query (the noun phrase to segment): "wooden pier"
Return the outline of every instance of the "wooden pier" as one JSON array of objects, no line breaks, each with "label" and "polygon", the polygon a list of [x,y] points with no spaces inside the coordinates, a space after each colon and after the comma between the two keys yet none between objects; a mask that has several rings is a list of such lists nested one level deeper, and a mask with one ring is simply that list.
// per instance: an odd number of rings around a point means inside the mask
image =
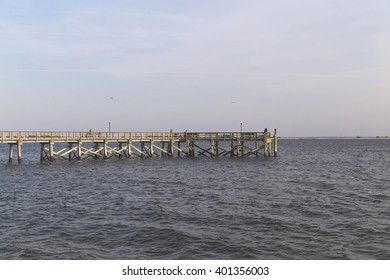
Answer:
[{"label": "wooden pier", "polygon": [[0,144],[9,144],[9,161],[13,160],[15,146],[18,161],[22,161],[22,146],[26,143],[35,143],[40,144],[40,161],[46,160],[65,159],[70,160],[77,159],[100,158],[107,159],[113,157],[121,158],[136,157],[151,157],[155,156],[166,157],[191,157],[198,156],[221,157],[264,157],[277,156],[277,132],[275,128],[273,136],[269,131],[259,132],[183,132],[179,133],[170,131],[166,133],[161,132],[72,132],[6,131],[0,132]]}]

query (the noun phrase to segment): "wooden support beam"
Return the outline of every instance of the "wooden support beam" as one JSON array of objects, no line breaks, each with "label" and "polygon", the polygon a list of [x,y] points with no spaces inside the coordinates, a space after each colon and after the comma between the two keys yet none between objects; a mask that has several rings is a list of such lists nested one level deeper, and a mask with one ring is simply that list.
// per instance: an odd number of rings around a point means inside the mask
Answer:
[{"label": "wooden support beam", "polygon": [[212,149],[212,147],[211,147],[207,149],[205,149],[193,143],[192,145],[200,150],[202,150],[198,152],[198,155],[205,155],[206,153],[210,155],[211,156],[213,156]]},{"label": "wooden support beam", "polygon": [[236,147],[237,147],[236,151],[236,155],[237,157],[240,156],[241,150],[242,150],[241,145],[241,140],[239,139],[237,139],[237,142]]},{"label": "wooden support beam", "polygon": [[[155,153],[154,152],[153,146],[154,147],[153,143],[153,139],[151,139],[149,143],[149,150],[150,154],[148,154],[152,157]],[[153,135],[152,136],[153,138]]]},{"label": "wooden support beam", "polygon": [[22,147],[23,141],[20,139],[19,138],[17,145],[18,163],[19,162],[21,162],[22,158]]},{"label": "wooden support beam", "polygon": [[181,155],[181,153],[182,151],[180,147],[181,143],[179,140],[177,148],[173,143],[172,146],[172,147],[177,149],[178,151],[177,153],[179,158]]},{"label": "wooden support beam", "polygon": [[53,161],[54,159],[54,141],[50,141],[49,146],[49,157],[50,161]]},{"label": "wooden support beam", "polygon": [[68,160],[72,160],[73,159],[72,154],[73,147],[73,143],[68,143]]},{"label": "wooden support beam", "polygon": [[103,157],[103,151],[104,147],[103,146],[99,148],[99,147],[98,143],[97,145],[93,147],[93,151],[92,149],[84,151],[87,153],[91,156],[95,158],[96,159],[102,157]]},{"label": "wooden support beam", "polygon": [[13,143],[10,143],[9,146],[9,162],[12,162],[13,160]]},{"label": "wooden support beam", "polygon": [[269,157],[271,156],[271,152],[272,140],[271,133],[269,132],[264,132],[264,136],[263,140],[264,144],[264,157]]},{"label": "wooden support beam", "polygon": [[242,155],[240,156],[245,157],[247,157],[253,155],[258,156],[258,151],[261,150],[257,147],[253,148],[243,145],[242,146]]},{"label": "wooden support beam", "polygon": [[206,150],[205,150],[201,148],[202,151],[200,152],[199,150],[198,155],[201,156],[206,154],[206,153],[210,155],[212,158],[213,156],[212,149],[211,147],[209,148]]},{"label": "wooden support beam", "polygon": [[108,158],[108,151],[107,146],[108,148],[108,144],[107,139],[105,142],[104,140],[103,147],[103,156],[105,159]]},{"label": "wooden support beam", "polygon": [[235,151],[235,147],[236,145],[234,143],[233,133],[232,132],[231,139],[231,145],[230,156],[233,157],[235,156],[234,149]]},{"label": "wooden support beam", "polygon": [[43,143],[41,143],[41,150],[40,161],[43,161],[45,158],[45,146],[44,148],[45,144]]},{"label": "wooden support beam", "polygon": [[91,152],[93,157],[96,159],[99,158],[100,155],[98,154],[100,153],[99,148],[99,144],[98,142],[94,142],[93,150],[95,151]]},{"label": "wooden support beam", "polygon": [[157,145],[153,144],[153,147],[161,151],[161,156],[166,155],[172,156],[172,155],[169,151],[165,150]]},{"label": "wooden support beam", "polygon": [[62,149],[61,150],[56,152],[56,151],[53,150],[53,153],[55,157],[60,157],[64,159],[69,159],[65,157],[69,152],[68,148],[64,148]]},{"label": "wooden support beam", "polygon": [[123,157],[123,147],[122,143],[119,143],[118,146],[119,151],[118,152],[118,157],[121,158]]},{"label": "wooden support beam", "polygon": [[270,157],[271,153],[271,146],[270,139],[272,138],[265,138],[264,147],[264,157]]},{"label": "wooden support beam", "polygon": [[[187,140],[186,141],[186,155],[187,157],[191,157],[192,153],[191,141]],[[187,132],[186,134],[186,140],[187,138]]]},{"label": "wooden support beam", "polygon": [[234,152],[236,148],[234,145],[229,149],[227,149],[221,148],[219,149],[223,151],[218,154],[221,156],[226,156],[228,155],[232,157],[234,156]]},{"label": "wooden support beam", "polygon": [[180,157],[181,153],[182,153],[186,154],[186,150],[185,152],[182,148],[181,150],[180,143],[182,142],[178,142],[178,146],[177,146],[173,144],[172,145],[173,152],[175,150],[177,150],[178,157]]},{"label": "wooden support beam", "polygon": [[77,144],[77,159],[80,160],[82,159],[82,154],[83,156],[82,151],[82,142],[80,139]]},{"label": "wooden support beam", "polygon": [[[83,155],[85,156],[84,159],[91,157],[98,158],[102,158],[104,157],[102,152],[104,148],[105,147],[100,147],[99,149],[98,145],[94,145],[92,148],[88,149],[84,147],[81,146],[81,153],[82,157]],[[75,149],[78,147],[74,148]]]},{"label": "wooden support beam", "polygon": [[189,142],[191,143],[191,156],[194,157],[195,155],[195,142],[193,141]]},{"label": "wooden support beam", "polygon": [[214,140],[211,140],[211,157],[218,157],[219,155],[218,141]]},{"label": "wooden support beam", "polygon": [[[165,144],[166,144],[163,140],[161,143],[161,147],[162,146],[160,150],[161,152],[161,156],[164,157],[167,155],[165,149]],[[160,148],[158,147],[157,147],[158,149]]]},{"label": "wooden support beam", "polygon": [[[170,154],[170,156],[174,156],[174,145],[173,134],[171,137],[171,140],[170,140],[168,149]],[[171,133],[172,135],[172,131],[171,129]],[[180,142],[179,143],[180,145]]]},{"label": "wooden support beam", "polygon": [[131,146],[132,142],[130,139],[127,144],[128,150],[128,156],[131,157],[132,155],[132,150],[131,148],[132,144]]},{"label": "wooden support beam", "polygon": [[195,146],[194,141],[188,141],[188,154],[187,154],[188,156],[193,157],[195,156]]},{"label": "wooden support beam", "polygon": [[133,149],[139,153],[139,156],[137,153],[136,155],[140,157],[144,157],[148,155],[143,151],[142,142],[141,143],[141,149],[139,149],[135,146],[133,144],[129,144],[131,147]]},{"label": "wooden support beam", "polygon": [[111,156],[109,157],[115,156],[119,158],[128,157],[129,157],[128,150],[128,145],[124,145],[126,144],[122,142],[119,142],[117,147],[112,148],[109,146],[107,147],[108,151],[108,152]]},{"label": "wooden support beam", "polygon": [[143,142],[141,142],[141,149],[142,153],[141,151],[141,157],[145,157],[147,154],[145,152],[145,143]]},{"label": "wooden support beam", "polygon": [[278,139],[277,134],[277,130],[275,127],[274,132],[274,157],[277,157],[278,151]]}]

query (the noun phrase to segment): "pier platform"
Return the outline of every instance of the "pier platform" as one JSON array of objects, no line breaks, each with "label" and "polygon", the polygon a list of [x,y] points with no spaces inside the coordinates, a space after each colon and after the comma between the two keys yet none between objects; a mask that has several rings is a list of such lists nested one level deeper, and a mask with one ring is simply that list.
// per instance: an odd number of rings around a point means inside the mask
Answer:
[{"label": "pier platform", "polygon": [[185,157],[203,156],[216,157],[247,157],[251,156],[264,157],[277,156],[277,131],[275,128],[273,136],[269,131],[261,132],[145,132],[54,132],[32,131],[0,131],[0,144],[9,144],[9,161],[13,160],[15,146],[16,148],[18,162],[22,160],[22,146],[26,143],[35,143],[41,145],[40,154],[40,160],[46,160],[65,159],[70,160],[77,159],[100,158],[107,159],[113,157],[121,158],[126,157],[148,157],[159,156],[164,157],[168,156]]}]

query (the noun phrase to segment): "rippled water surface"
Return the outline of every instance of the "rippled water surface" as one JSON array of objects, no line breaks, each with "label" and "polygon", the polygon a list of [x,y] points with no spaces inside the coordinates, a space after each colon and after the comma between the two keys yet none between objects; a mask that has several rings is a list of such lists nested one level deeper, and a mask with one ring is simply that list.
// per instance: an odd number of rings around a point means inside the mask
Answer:
[{"label": "rippled water surface", "polygon": [[279,158],[167,158],[127,159],[39,162],[39,145],[23,145],[23,163],[7,163],[8,146],[0,145],[0,258],[13,259],[390,259],[390,140],[351,140],[280,140]]}]

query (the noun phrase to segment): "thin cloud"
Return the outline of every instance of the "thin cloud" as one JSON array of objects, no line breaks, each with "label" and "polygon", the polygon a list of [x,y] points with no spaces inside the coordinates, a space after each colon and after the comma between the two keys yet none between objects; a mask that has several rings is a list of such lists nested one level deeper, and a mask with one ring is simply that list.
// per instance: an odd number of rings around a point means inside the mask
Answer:
[{"label": "thin cloud", "polygon": [[[127,129],[127,120],[136,118],[144,109],[134,104],[148,104],[152,113],[144,122],[152,122],[158,118],[161,123],[174,123],[178,115],[185,114],[194,118],[185,122],[196,126],[200,115],[206,121],[214,118],[216,108],[220,117],[214,124],[223,126],[225,121],[234,122],[237,115],[253,120],[256,125],[265,119],[261,115],[273,115],[273,120],[286,134],[292,123],[302,133],[318,129],[317,124],[350,134],[354,123],[371,123],[380,130],[378,120],[390,119],[389,111],[384,108],[390,101],[388,93],[390,86],[387,77],[390,71],[388,2],[382,1],[307,1],[256,1],[177,1],[151,4],[147,1],[122,1],[85,5],[81,1],[67,2],[65,11],[58,8],[54,16],[43,6],[34,8],[43,19],[26,10],[25,17],[3,17],[0,21],[0,70],[2,74],[1,92],[25,93],[23,100],[37,104],[26,106],[20,117],[32,115],[30,107],[38,108],[41,104],[33,98],[34,94],[47,94],[58,100],[70,92],[84,103],[95,95],[108,96],[121,95],[123,110],[109,109],[102,104],[101,110],[95,110],[96,117],[101,115],[101,111],[108,115],[118,115],[116,123]],[[8,114],[12,98],[3,98],[4,116]],[[228,110],[217,105],[222,101],[237,103]],[[350,116],[341,123],[336,122],[342,118],[345,111]],[[54,80],[52,73],[76,73],[76,75],[56,75]],[[175,108],[176,112],[160,112],[165,108]],[[81,73],[95,73],[99,75],[81,75]],[[80,110],[74,109],[75,119]],[[39,74],[29,75],[30,71]]]}]

